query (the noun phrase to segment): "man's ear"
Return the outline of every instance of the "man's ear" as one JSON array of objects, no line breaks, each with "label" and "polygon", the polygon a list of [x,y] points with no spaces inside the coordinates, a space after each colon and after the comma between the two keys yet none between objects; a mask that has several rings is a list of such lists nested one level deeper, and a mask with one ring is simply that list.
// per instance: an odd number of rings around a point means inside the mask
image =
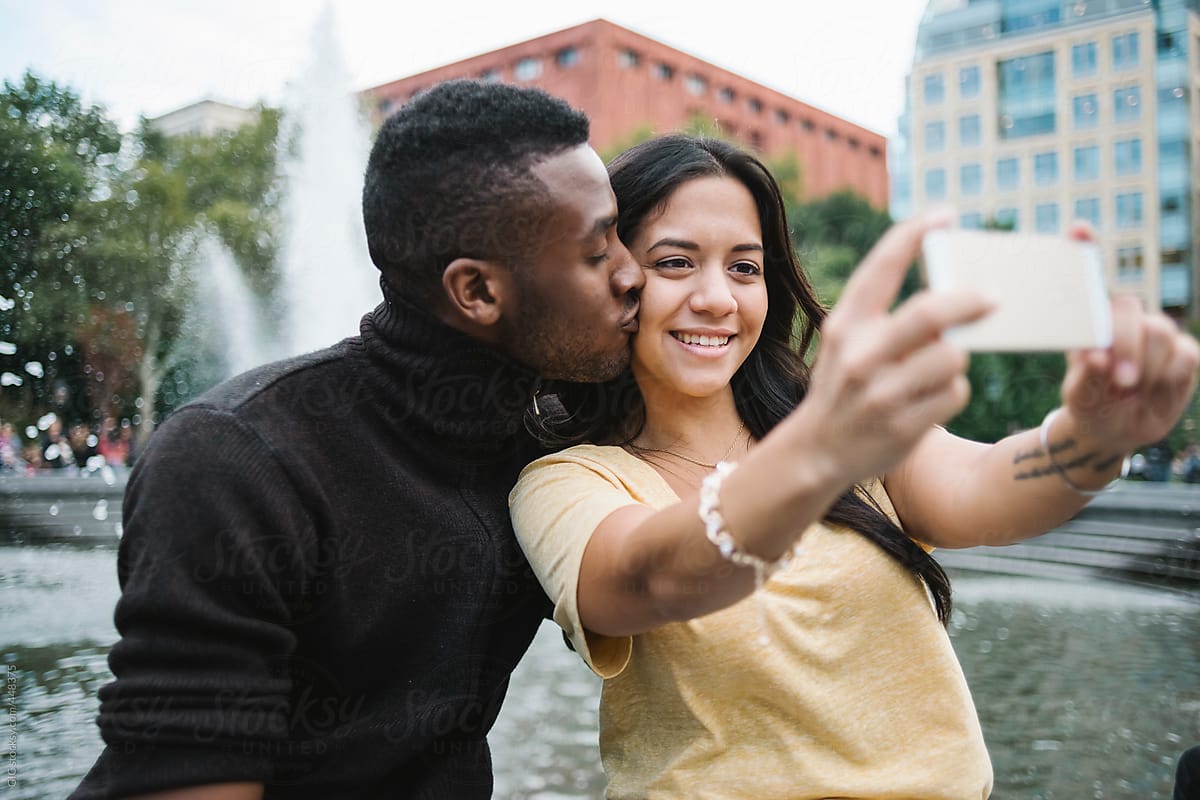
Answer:
[{"label": "man's ear", "polygon": [[472,325],[488,327],[495,324],[502,317],[502,308],[511,290],[511,271],[506,267],[495,262],[468,258],[459,258],[452,261],[443,271],[442,283],[451,314]]}]

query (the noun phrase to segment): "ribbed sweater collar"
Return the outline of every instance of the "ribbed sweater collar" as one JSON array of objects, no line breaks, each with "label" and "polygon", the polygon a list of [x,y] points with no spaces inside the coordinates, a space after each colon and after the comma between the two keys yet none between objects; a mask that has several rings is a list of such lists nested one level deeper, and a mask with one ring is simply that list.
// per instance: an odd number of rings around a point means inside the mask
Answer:
[{"label": "ribbed sweater collar", "polygon": [[535,372],[435,318],[431,313],[395,293],[383,282],[384,302],[363,318],[360,330],[368,356],[382,382],[383,401],[392,420],[410,432],[446,448],[447,454],[472,461],[496,459],[512,452],[514,446],[531,444],[522,420],[540,380]]}]

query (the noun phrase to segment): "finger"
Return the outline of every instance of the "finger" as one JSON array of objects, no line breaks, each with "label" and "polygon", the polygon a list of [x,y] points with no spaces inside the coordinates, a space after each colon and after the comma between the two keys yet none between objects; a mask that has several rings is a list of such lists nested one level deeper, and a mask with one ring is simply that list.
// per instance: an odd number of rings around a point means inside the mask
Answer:
[{"label": "finger", "polygon": [[1170,357],[1163,371],[1161,382],[1180,391],[1185,399],[1190,397],[1195,388],[1200,371],[1200,344],[1192,337],[1185,334],[1177,333],[1174,338]]},{"label": "finger", "polygon": [[1110,351],[1113,364],[1113,374],[1114,382],[1118,388],[1127,390],[1135,387],[1140,378],[1140,356],[1142,351],[1144,331],[1140,322],[1144,313],[1139,299],[1131,295],[1120,295],[1112,298],[1113,330],[1113,339]]},{"label": "finger", "polygon": [[846,314],[853,317],[884,312],[892,305],[910,265],[916,260],[925,234],[932,230],[949,226],[952,217],[945,211],[937,211],[896,224],[886,232],[851,274],[837,305]]},{"label": "finger", "polygon": [[932,426],[946,423],[965,408],[970,398],[970,385],[966,376],[961,374],[955,376],[937,389],[912,399],[899,413],[896,424],[919,435]]},{"label": "finger", "polygon": [[1112,363],[1106,350],[1083,350],[1067,353],[1067,369],[1062,386],[1062,400],[1064,405],[1078,412],[1087,412],[1097,407],[1107,400],[1108,389],[1112,382]]},{"label": "finger", "polygon": [[886,335],[879,343],[882,348],[881,355],[887,359],[901,358],[911,351],[939,337],[946,329],[978,320],[994,310],[996,303],[974,290],[937,291],[922,291],[910,298],[893,313],[887,324]]},{"label": "finger", "polygon": [[1140,381],[1145,385],[1157,385],[1162,379],[1163,373],[1171,357],[1174,341],[1177,336],[1176,326],[1162,313],[1147,315],[1143,323],[1143,348]]},{"label": "finger", "polygon": [[872,415],[880,419],[895,419],[901,417],[914,403],[923,401],[927,397],[951,390],[955,379],[964,374],[968,361],[965,351],[945,341],[937,340],[917,350],[903,361],[885,366],[877,370],[870,388]]},{"label": "finger", "polygon": [[1067,237],[1073,241],[1092,242],[1097,241],[1098,235],[1094,227],[1088,222],[1081,220],[1076,220],[1071,223],[1067,231]]}]

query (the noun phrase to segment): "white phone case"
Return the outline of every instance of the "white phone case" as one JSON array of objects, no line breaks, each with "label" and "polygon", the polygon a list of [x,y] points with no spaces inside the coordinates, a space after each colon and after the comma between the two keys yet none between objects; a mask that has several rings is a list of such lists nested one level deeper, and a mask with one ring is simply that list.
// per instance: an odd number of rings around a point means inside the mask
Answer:
[{"label": "white phone case", "polygon": [[924,236],[923,259],[928,286],[934,291],[974,287],[997,301],[997,309],[977,322],[947,330],[946,337],[969,351],[1028,352],[1110,347],[1112,339],[1112,319],[1099,246],[1058,236],[989,231],[939,229]]}]

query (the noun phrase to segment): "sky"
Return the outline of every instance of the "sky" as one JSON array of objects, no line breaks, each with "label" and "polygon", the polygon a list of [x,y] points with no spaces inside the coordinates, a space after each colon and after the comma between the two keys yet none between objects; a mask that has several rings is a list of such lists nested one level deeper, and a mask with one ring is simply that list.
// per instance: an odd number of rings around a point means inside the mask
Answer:
[{"label": "sky", "polygon": [[328,2],[354,90],[363,89],[593,19],[600,16],[888,136],[893,135],[903,104],[904,78],[910,68],[917,26],[927,0],[741,0],[731,3],[667,0],[608,0],[604,3],[539,0],[511,3],[482,0],[370,2],[359,0],[0,0],[0,79],[15,80],[27,69],[76,89],[86,102],[102,104],[123,129],[132,129],[140,115],[153,117],[207,97],[243,105],[280,102],[286,85],[305,70],[314,25]]}]

